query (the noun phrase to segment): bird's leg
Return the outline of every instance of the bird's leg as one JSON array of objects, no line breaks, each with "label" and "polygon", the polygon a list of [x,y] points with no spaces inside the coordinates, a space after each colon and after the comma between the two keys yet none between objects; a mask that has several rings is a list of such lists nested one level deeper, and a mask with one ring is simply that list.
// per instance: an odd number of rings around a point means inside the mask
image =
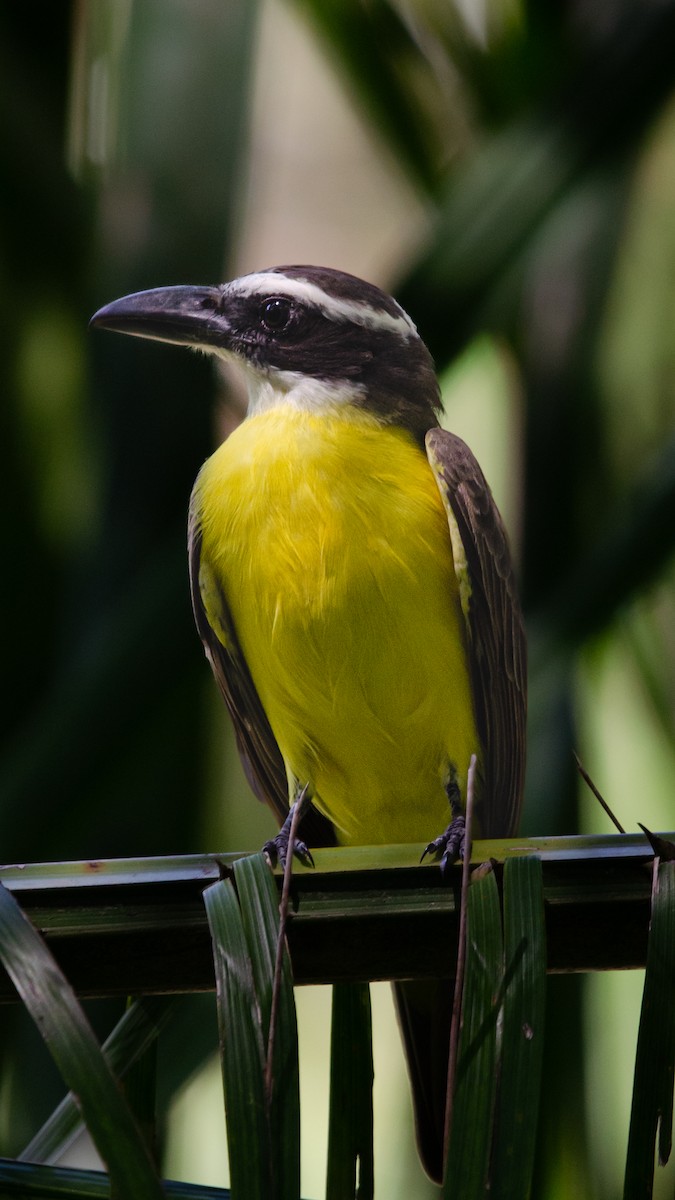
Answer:
[{"label": "bird's leg", "polygon": [[[311,802],[309,784],[302,786],[296,784],[294,801],[278,834],[263,845],[262,849],[273,866],[278,862],[280,866],[284,867],[288,856],[289,844],[294,815],[299,809],[295,827],[299,827],[300,822]],[[306,866],[315,866],[310,850],[303,840],[295,837],[292,849],[292,853]]]},{"label": "bird's leg", "polygon": [[421,857],[421,861],[428,855],[442,853],[440,864],[441,871],[444,875],[458,858],[463,858],[465,851],[465,817],[461,802],[461,796],[455,773],[453,771],[444,786],[450,807],[451,821],[445,830],[428,844]]}]

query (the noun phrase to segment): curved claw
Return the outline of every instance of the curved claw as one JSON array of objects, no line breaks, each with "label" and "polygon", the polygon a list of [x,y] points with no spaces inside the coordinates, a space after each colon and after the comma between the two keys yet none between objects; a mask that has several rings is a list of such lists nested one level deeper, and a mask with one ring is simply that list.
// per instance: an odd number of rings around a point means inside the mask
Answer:
[{"label": "curved claw", "polygon": [[[278,863],[282,868],[286,866],[289,838],[288,833],[284,833],[285,824],[277,835],[263,844],[262,851],[267,857],[273,867]],[[310,849],[304,841],[296,839],[293,850],[294,855],[306,866],[314,867],[314,862]]]},{"label": "curved claw", "polygon": [[[296,800],[291,806],[287,816],[278,834],[263,845],[262,850],[273,867],[278,862],[281,867],[285,867],[288,856],[288,849],[293,825],[294,813],[298,811],[298,819],[296,823],[296,828],[310,803],[308,789],[306,785],[299,793]],[[293,854],[306,866],[314,867],[314,861],[307,845],[304,841],[295,836],[293,848]]]},{"label": "curved claw", "polygon": [[426,847],[421,856],[420,862],[428,855],[435,855],[442,853],[440,864],[441,873],[445,875],[449,873],[450,868],[456,860],[464,857],[466,847],[465,834],[465,816],[461,813],[454,817],[443,833],[431,841]]}]

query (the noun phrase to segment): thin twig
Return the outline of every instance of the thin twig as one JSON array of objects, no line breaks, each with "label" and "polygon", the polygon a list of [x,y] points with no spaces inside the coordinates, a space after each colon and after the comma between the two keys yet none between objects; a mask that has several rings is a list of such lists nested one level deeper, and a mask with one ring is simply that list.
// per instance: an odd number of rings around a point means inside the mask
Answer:
[{"label": "thin twig", "polygon": [[462,994],[465,971],[467,938],[467,908],[472,846],[472,827],[475,777],[477,765],[476,755],[471,755],[467,780],[464,850],[462,872],[457,963],[451,1024],[448,1067],[443,1161],[447,1161],[454,1098],[461,1015]]},{"label": "thin twig", "polygon": [[578,755],[573,750],[573,754],[577,768],[582,778],[598,801],[617,829],[619,833],[623,834],[626,832],[601,794],[583,765]]},{"label": "thin twig", "polygon": [[293,861],[298,827],[304,813],[307,786],[305,786],[294,806],[289,835],[279,910],[280,919],[276,951],[265,1070],[265,1089],[268,1105],[271,1104],[274,1049],[277,1025],[287,921],[290,899],[290,892],[293,870]]}]

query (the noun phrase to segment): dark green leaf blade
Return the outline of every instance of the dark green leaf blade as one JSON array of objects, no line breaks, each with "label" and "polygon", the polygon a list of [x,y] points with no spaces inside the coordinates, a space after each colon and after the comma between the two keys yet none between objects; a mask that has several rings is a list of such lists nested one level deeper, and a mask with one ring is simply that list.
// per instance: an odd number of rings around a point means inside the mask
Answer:
[{"label": "dark green leaf blade", "polygon": [[258,1005],[240,907],[231,880],[224,880],[211,885],[203,894],[212,937],[215,969],[221,1054],[232,1192],[236,1200],[268,1200],[275,1195],[273,1187],[273,1167],[264,1084],[265,1054]]},{"label": "dark green leaf blade", "polygon": [[[21,1200],[109,1200],[111,1194],[109,1176],[101,1171],[47,1166],[40,1164],[26,1163],[0,1158],[0,1194],[3,1198],[16,1197]],[[164,1182],[165,1196],[171,1200],[230,1200],[231,1190],[170,1180]]]},{"label": "dark green leaf blade", "polygon": [[659,1159],[663,1163],[669,1158],[672,1135],[673,1083],[675,1068],[675,1007],[672,1000],[675,995],[675,862],[660,862],[652,896],[652,910],[643,996],[637,1046],[628,1148],[624,1184],[624,1200],[639,1200],[652,1195],[655,1142],[659,1126]]},{"label": "dark green leaf blade", "polygon": [[371,1200],[374,1191],[372,1089],[373,1085],[372,1024],[369,984],[334,985],[332,1004],[330,1100],[326,1200],[351,1200],[358,1195],[359,1200]]},{"label": "dark green leaf blade", "polygon": [[[280,991],[276,1010],[271,1080],[270,1115],[271,1151],[281,1195],[291,1197],[300,1195],[300,1110],[297,1026],[292,973],[286,942],[282,947]],[[264,1054],[267,1059],[274,976],[280,925],[277,883],[263,854],[257,854],[239,860],[234,866],[234,878],[240,901],[243,925],[252,967],[254,983],[261,1019]]]},{"label": "dark green leaf blade", "polygon": [[500,901],[494,872],[490,871],[479,881],[471,885],[468,892],[467,949],[457,1076],[443,1193],[447,1200],[457,1196],[461,1180],[461,1200],[473,1200],[483,1196],[488,1178],[496,1088],[497,1030],[503,973],[503,943]]},{"label": "dark green leaf blade", "polygon": [[145,1049],[128,1068],[124,1075],[122,1082],[123,1094],[133,1114],[154,1162],[159,1164],[159,1152],[157,1118],[157,1075],[158,1053],[157,1040],[153,1039],[148,1044]]},{"label": "dark green leaf blade", "polygon": [[92,1030],[71,988],[42,939],[9,892],[0,884],[0,958],[37,1026],[65,1082],[77,1096],[89,1131],[110,1174],[112,1189],[129,1200],[159,1200],[164,1192],[147,1150]]},{"label": "dark green leaf blade", "polygon": [[[259,854],[237,860],[233,867],[235,885],[240,902],[243,927],[250,953],[254,984],[260,1006],[263,1035],[266,1040],[269,1028],[273,981],[279,926],[279,894],[274,877],[263,855]],[[284,970],[290,972],[290,965],[285,958]]]},{"label": "dark green leaf blade", "polygon": [[[156,1039],[160,1030],[166,1023],[173,1007],[173,999],[169,997],[138,997],[129,1007],[102,1046],[103,1053],[114,1075],[122,1080],[127,1071]],[[18,1156],[18,1160],[43,1163],[53,1163],[60,1157],[82,1128],[82,1116],[72,1091],[62,1101]]]},{"label": "dark green leaf blade", "polygon": [[544,1028],[546,981],[546,945],[541,861],[533,855],[510,859],[504,870],[504,943],[505,955],[504,1008],[499,1098],[491,1180],[492,1194],[502,1200],[522,1200],[529,1195],[534,1158],[540,1091]]}]

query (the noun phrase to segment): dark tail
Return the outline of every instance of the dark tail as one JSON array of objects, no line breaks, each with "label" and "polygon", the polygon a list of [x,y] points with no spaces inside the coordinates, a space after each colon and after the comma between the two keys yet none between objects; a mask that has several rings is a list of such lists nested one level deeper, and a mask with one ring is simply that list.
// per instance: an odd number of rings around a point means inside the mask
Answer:
[{"label": "dark tail", "polygon": [[418,1149],[425,1170],[435,1182],[441,1184],[443,1172],[443,1149],[450,1027],[453,1001],[454,981],[449,979],[432,979],[397,983],[393,985],[394,997],[405,1050],[412,1092]]}]

